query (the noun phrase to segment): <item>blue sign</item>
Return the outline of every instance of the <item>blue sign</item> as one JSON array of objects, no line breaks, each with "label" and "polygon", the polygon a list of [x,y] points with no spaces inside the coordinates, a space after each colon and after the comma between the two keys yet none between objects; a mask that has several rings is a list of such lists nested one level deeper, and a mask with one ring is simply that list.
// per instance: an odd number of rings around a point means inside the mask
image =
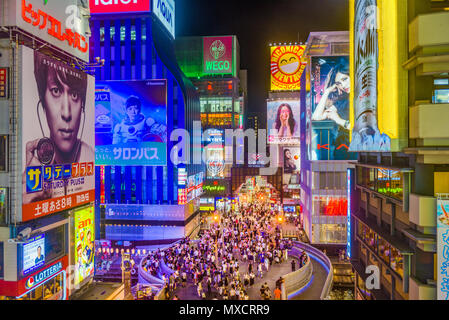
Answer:
[{"label": "blue sign", "polygon": [[61,271],[63,267],[62,262],[58,262],[44,270],[29,278],[26,283],[26,288],[29,289],[33,288],[42,283],[46,280],[50,278],[60,271]]}]

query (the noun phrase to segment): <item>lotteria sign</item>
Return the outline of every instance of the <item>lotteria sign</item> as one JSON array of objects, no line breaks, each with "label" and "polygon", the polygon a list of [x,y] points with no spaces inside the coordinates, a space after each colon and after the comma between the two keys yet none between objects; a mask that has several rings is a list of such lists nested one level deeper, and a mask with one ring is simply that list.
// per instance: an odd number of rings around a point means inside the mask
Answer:
[{"label": "lotteria sign", "polygon": [[67,255],[61,259],[58,260],[44,269],[41,270],[28,277],[27,277],[20,281],[21,283],[18,294],[22,294],[40,285],[46,281],[54,277],[61,272],[64,271],[67,266]]},{"label": "lotteria sign", "polygon": [[100,14],[125,13],[146,12],[150,12],[150,0],[89,0],[91,14]]},{"label": "lotteria sign", "polygon": [[152,0],[153,5],[152,9],[154,13],[165,27],[174,39],[175,37],[175,4],[174,0]]},{"label": "lotteria sign", "polygon": [[222,37],[203,37],[203,72],[207,74],[233,74],[233,36],[224,36]]}]

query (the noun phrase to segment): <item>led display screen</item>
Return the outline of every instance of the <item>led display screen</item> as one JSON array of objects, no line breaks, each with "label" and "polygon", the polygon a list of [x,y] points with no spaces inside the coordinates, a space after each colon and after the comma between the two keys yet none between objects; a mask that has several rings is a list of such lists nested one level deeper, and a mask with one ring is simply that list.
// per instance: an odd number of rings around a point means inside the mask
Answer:
[{"label": "led display screen", "polygon": [[22,133],[21,150],[23,177],[22,189],[23,193],[22,202],[22,222],[65,210],[94,201],[95,184],[94,167],[95,153],[94,128],[95,78],[73,68],[62,62],[26,47],[21,47],[22,51],[21,97],[22,113],[21,119]]},{"label": "led display screen", "polygon": [[95,118],[96,165],[166,165],[167,151],[167,85],[166,80],[139,80],[137,81],[100,81],[96,83],[95,99],[96,101]]},{"label": "led display screen", "polygon": [[45,264],[45,236],[43,234],[30,239],[27,243],[23,245],[23,274],[25,275],[30,273],[36,270]]}]

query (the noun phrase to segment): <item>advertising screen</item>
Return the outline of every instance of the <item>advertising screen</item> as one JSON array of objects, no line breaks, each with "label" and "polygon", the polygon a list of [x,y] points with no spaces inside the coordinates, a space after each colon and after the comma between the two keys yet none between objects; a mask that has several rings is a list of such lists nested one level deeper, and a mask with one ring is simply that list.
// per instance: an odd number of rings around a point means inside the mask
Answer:
[{"label": "advertising screen", "polygon": [[8,196],[8,189],[6,188],[0,187],[0,222],[1,224],[5,224],[6,222],[7,206]]},{"label": "advertising screen", "polygon": [[295,45],[288,46],[275,46],[271,47],[271,56],[270,60],[271,66],[271,91],[300,90],[300,79],[306,66],[301,60],[305,50],[305,46]]},{"label": "advertising screen", "polygon": [[354,24],[353,28],[354,36],[354,94],[353,107],[354,125],[352,129],[352,136],[350,146],[350,151],[364,151],[387,152],[391,150],[391,140],[389,136],[380,132],[378,124],[378,90],[377,92],[379,63],[378,54],[379,54],[377,28],[377,0],[356,0],[354,11]]},{"label": "advertising screen", "polygon": [[23,245],[23,274],[26,275],[34,271],[45,264],[45,235],[43,234],[30,239],[27,243]]},{"label": "advertising screen", "polygon": [[203,72],[206,74],[233,74],[234,69],[233,58],[233,36],[225,36],[221,37],[203,37]]},{"label": "advertising screen", "polygon": [[96,83],[95,97],[96,103],[95,114],[96,165],[166,165],[167,151],[167,85],[166,80],[139,80],[137,81],[100,81]]},{"label": "advertising screen", "polygon": [[449,275],[448,271],[449,263],[449,200],[438,199],[437,202],[437,258],[438,262],[437,269],[437,300],[449,300]]},{"label": "advertising screen", "polygon": [[21,97],[22,113],[21,117],[22,135],[22,187],[23,192],[22,203],[22,222],[47,215],[94,201],[94,190],[95,186],[94,165],[95,156],[94,151],[94,94],[95,78],[59,61],[26,47],[21,47],[22,51]]},{"label": "advertising screen", "polygon": [[125,13],[150,12],[150,0],[89,0],[90,10],[91,14],[111,14],[115,13],[120,14]]},{"label": "advertising screen", "polygon": [[350,127],[349,114],[350,110],[349,101],[350,90],[349,57],[344,56],[312,57],[311,62],[311,113],[311,143],[309,147],[310,160],[350,160],[358,158],[355,153],[349,153],[349,131]]},{"label": "advertising screen", "polygon": [[300,101],[292,100],[276,100],[276,101],[267,101],[267,128],[269,133],[268,138],[268,143],[273,144],[294,144],[300,142],[299,118],[300,116]]},{"label": "advertising screen", "polygon": [[95,238],[94,207],[90,206],[85,208],[74,211],[74,236],[75,234],[74,243],[75,247],[74,250],[75,272],[74,285],[80,284],[85,279],[94,274],[94,259],[95,251],[94,244]]},{"label": "advertising screen", "polygon": [[194,199],[196,195],[195,176],[196,175],[191,175],[193,176],[189,176],[187,180],[186,197],[186,201],[187,203]]},{"label": "advertising screen", "polygon": [[90,35],[89,20],[89,10],[87,1],[73,0],[4,0],[5,4],[0,11],[5,10],[0,16],[0,26],[15,26],[52,45],[74,56],[87,62],[89,61],[89,39]]},{"label": "advertising screen", "polygon": [[164,26],[174,39],[175,37],[175,0],[152,0],[152,8],[154,13],[159,19]]}]

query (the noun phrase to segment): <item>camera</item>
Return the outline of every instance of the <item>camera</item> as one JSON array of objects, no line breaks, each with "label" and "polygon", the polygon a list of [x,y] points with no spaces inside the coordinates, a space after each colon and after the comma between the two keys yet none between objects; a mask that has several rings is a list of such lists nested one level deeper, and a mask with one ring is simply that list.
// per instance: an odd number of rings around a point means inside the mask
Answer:
[{"label": "camera", "polygon": [[32,230],[30,227],[28,227],[26,228],[20,232],[19,233],[17,236],[17,239],[20,241],[26,240],[30,237]]}]

